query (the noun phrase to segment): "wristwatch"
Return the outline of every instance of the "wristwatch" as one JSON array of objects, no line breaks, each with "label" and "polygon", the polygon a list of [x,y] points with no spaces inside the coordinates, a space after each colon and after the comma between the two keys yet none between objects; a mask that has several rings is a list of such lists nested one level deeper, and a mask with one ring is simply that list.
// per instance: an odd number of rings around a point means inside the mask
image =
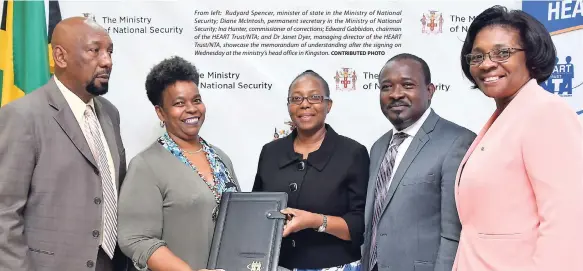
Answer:
[{"label": "wristwatch", "polygon": [[326,215],[322,215],[323,217],[323,224],[316,230],[319,232],[324,232],[326,231],[327,223],[327,217]]}]

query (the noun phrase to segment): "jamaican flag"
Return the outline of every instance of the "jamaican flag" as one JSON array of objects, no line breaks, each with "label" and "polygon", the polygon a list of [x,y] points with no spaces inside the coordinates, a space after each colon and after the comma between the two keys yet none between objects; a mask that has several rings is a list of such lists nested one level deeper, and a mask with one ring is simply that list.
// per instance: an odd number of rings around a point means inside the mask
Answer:
[{"label": "jamaican flag", "polygon": [[28,93],[45,84],[52,74],[54,67],[50,45],[50,40],[54,27],[61,19],[59,1],[33,0],[3,0],[2,18],[0,28],[0,107]]}]

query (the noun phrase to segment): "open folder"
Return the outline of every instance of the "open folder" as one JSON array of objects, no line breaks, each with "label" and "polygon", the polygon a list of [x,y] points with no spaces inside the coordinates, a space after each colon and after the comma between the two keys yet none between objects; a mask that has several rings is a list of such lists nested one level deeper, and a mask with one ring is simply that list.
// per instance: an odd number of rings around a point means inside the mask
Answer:
[{"label": "open folder", "polygon": [[227,271],[239,271],[243,270],[258,271],[278,271],[278,262],[285,216],[279,212],[287,206],[287,194],[283,192],[229,192],[222,195],[208,262],[207,269],[223,269]]}]

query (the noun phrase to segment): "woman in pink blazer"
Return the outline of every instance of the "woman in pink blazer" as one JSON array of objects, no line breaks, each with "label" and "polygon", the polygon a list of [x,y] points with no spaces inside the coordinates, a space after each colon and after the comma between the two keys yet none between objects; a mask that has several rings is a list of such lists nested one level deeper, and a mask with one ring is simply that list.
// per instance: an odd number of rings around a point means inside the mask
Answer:
[{"label": "woman in pink blazer", "polygon": [[544,26],[529,15],[521,11],[507,11],[504,7],[495,6],[483,12],[471,24],[461,53],[462,67],[467,78],[487,96],[495,100],[497,108],[477,137],[461,163],[456,182],[456,202],[462,227],[461,235],[453,271],[583,271],[583,131],[575,113],[559,96],[547,92],[538,84],[555,82],[547,81],[553,70],[556,62],[556,52],[551,38]]}]

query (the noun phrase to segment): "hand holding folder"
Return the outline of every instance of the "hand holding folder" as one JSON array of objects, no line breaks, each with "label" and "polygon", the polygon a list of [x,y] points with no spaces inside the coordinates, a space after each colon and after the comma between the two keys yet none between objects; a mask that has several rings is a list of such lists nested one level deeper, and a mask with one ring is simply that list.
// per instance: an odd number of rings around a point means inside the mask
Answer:
[{"label": "hand holding folder", "polygon": [[226,193],[222,195],[207,267],[209,269],[222,269],[228,271],[248,270],[253,271],[272,271],[283,270],[277,266],[283,232],[283,226],[287,217],[279,211],[287,207],[287,194],[283,192],[237,192],[233,193]]}]

